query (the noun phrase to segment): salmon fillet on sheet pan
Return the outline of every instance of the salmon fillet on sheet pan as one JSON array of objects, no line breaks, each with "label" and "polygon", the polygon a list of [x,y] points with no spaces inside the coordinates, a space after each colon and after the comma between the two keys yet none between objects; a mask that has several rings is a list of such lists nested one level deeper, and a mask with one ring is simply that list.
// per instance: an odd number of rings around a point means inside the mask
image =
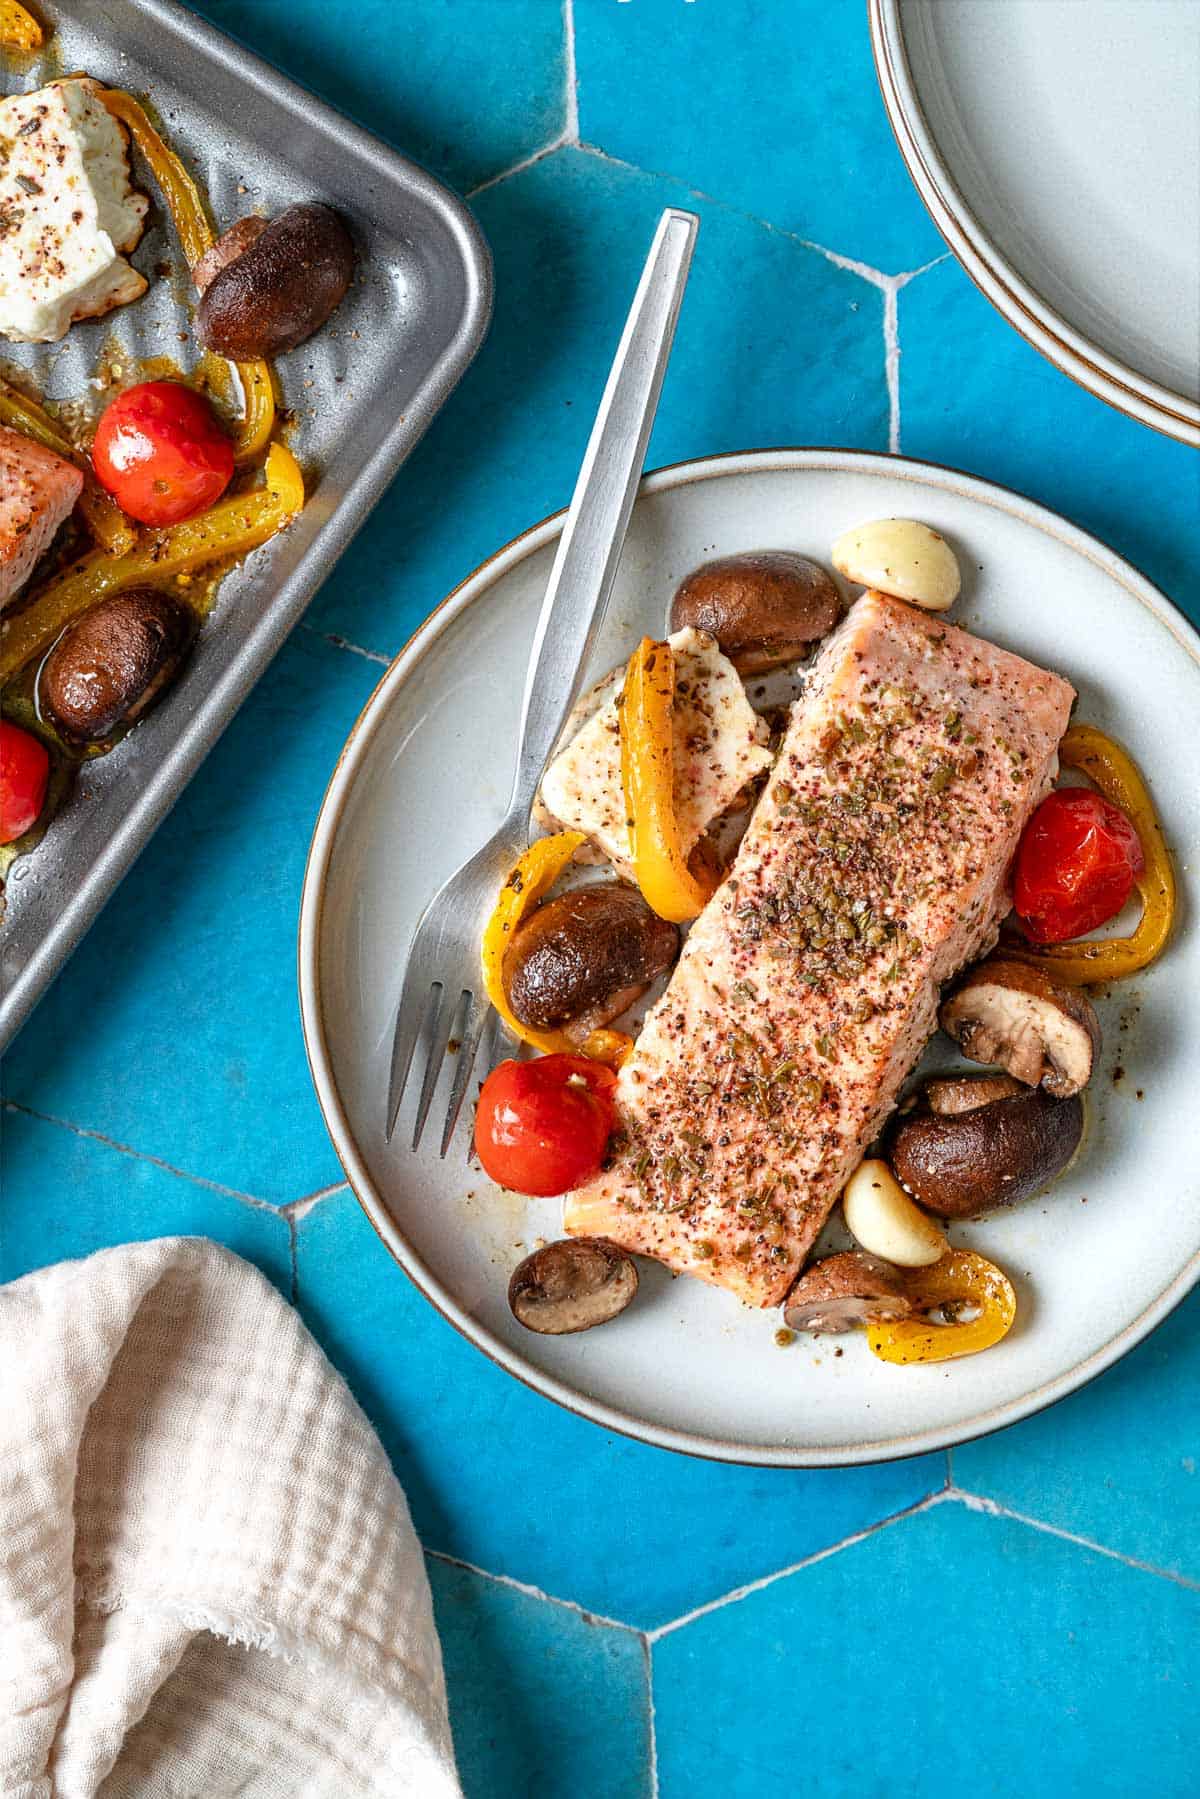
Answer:
[{"label": "salmon fillet on sheet pan", "polygon": [[774,770],[728,875],[691,930],[667,990],[651,1012],[617,1082],[618,1132],[609,1166],[565,1201],[567,1231],[599,1235],[728,1289],[750,1305],[780,1304],[847,1180],[893,1105],[899,1088],[934,1030],[940,986],[991,947],[1008,906],[1007,877],[1021,831],[1057,774],[1057,751],[1075,695],[1067,681],[933,616],[871,591],[857,601],[818,657],[789,721]]}]

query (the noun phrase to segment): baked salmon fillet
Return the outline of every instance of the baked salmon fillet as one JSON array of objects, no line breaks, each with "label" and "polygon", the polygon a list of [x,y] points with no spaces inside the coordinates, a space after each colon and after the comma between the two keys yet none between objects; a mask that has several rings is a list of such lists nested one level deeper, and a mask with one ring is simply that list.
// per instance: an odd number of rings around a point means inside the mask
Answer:
[{"label": "baked salmon fillet", "polygon": [[69,462],[21,434],[0,425],[0,608],[19,591],[78,499],[83,485],[83,474]]},{"label": "baked salmon fillet", "polygon": [[617,1083],[618,1130],[607,1167],[564,1202],[567,1231],[601,1236],[730,1290],[751,1306],[781,1303],[854,1167],[895,1103],[897,1091],[935,1028],[939,988],[993,945],[1010,902],[1006,883],[1021,830],[1057,774],[1057,751],[1075,695],[1067,681],[931,615],[870,591],[857,601],[822,650],[788,722],[777,761],[728,875],[693,926],[666,992],[649,1014]]}]

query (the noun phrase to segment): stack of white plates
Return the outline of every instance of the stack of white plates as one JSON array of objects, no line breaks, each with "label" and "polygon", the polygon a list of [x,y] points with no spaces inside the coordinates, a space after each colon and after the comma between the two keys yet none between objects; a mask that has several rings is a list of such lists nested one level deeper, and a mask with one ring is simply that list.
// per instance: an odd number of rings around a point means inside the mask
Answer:
[{"label": "stack of white plates", "polygon": [[911,174],[936,223],[973,279],[1009,322],[1054,363],[1095,394],[1133,416],[1185,442],[1200,446],[1200,4],[1195,0],[870,0],[876,65],[890,119]]}]

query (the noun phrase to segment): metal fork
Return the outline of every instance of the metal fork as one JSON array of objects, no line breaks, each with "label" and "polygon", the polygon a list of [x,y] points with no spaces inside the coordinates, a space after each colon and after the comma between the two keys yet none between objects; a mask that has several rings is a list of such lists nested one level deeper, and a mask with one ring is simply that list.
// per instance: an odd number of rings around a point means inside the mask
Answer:
[{"label": "metal fork", "polygon": [[541,775],[577,697],[612,590],[644,460],[692,256],[698,220],[692,213],[671,208],[662,215],[611,369],[558,546],[535,633],[524,697],[517,767],[506,817],[493,837],[442,886],[420,918],[409,954],[395,1028],[387,1105],[387,1138],[392,1136],[409,1077],[423,1043],[427,1054],[412,1136],[413,1150],[419,1146],[450,1039],[457,1040],[455,1068],[441,1141],[441,1156],[446,1156],[463,1105],[489,1008],[483,988],[480,947],[483,932],[503,881],[528,843],[530,813]]}]

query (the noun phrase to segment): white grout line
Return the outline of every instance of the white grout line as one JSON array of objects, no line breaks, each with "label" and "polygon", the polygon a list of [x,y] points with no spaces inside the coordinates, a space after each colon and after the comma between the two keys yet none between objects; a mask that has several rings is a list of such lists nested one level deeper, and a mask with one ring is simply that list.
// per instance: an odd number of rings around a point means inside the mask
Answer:
[{"label": "white grout line", "polygon": [[301,621],[301,629],[336,648],[359,656],[370,661],[389,667],[393,658],[381,652],[373,651],[354,643],[337,633],[319,631],[316,627],[306,621]]},{"label": "white grout line", "polygon": [[465,193],[463,199],[470,201],[515,176],[535,166],[571,141],[564,129],[552,140],[516,163],[492,176]]},{"label": "white grout line", "polygon": [[564,68],[563,127],[553,139],[530,154],[466,191],[463,198],[470,201],[534,166],[565,146],[579,146],[579,117],[575,33],[574,0],[562,0],[562,16]]},{"label": "white grout line", "polygon": [[445,1552],[436,1551],[426,1547],[424,1551],[426,1557],[470,1573],[528,1597],[572,1611],[589,1624],[624,1631],[644,1639],[646,1634],[636,1626],[598,1613],[574,1601],[550,1594],[533,1585],[503,1574],[495,1573]]},{"label": "white grout line", "polygon": [[945,1488],[928,1495],[913,1505],[886,1517],[834,1544],[820,1550],[798,1562],[746,1584],[698,1607],[680,1617],[646,1632],[647,1641],[651,1644],[730,1604],[738,1602],[864,1541],[869,1537],[894,1524],[929,1510],[953,1497]]},{"label": "white grout line", "polygon": [[596,146],[577,142],[576,147],[586,154],[638,173],[652,173],[656,178],[679,181],[691,197],[720,208],[821,257],[840,269],[866,282],[883,294],[884,369],[889,411],[888,452],[897,454],[900,449],[900,351],[898,317],[899,290],[950,257],[948,251],[915,269],[891,274],[838,252],[694,187],[665,172],[647,171],[613,156]]},{"label": "white grout line", "polygon": [[889,408],[889,453],[898,454],[900,450],[900,349],[898,329],[898,287],[893,283],[884,288],[883,327],[885,358],[885,377]]},{"label": "white grout line", "polygon": [[889,279],[885,292],[884,315],[885,371],[889,401],[889,453],[899,454],[901,446],[900,354],[898,300],[900,291],[919,277],[948,259],[950,253],[946,252],[918,268]]},{"label": "white grout line", "polygon": [[1135,1570],[1173,1583],[1192,1591],[1200,1591],[1200,1581],[1123,1553],[1077,1533],[1013,1510],[987,1497],[951,1487],[945,1497],[958,1501],[969,1510],[989,1516],[1007,1519],[1116,1561]]},{"label": "white grout line", "polygon": [[344,1180],[329,1185],[310,1194],[288,1203],[279,1209],[281,1214],[295,1224],[300,1223],[314,1209],[325,1200],[338,1194],[349,1190],[349,1183]]},{"label": "white grout line", "polygon": [[3,1110],[27,1116],[63,1129],[83,1139],[97,1142],[119,1153],[150,1164],[175,1177],[279,1217],[283,1210],[265,1200],[180,1168],[151,1153],[142,1151],[93,1129],[78,1125],[11,1100],[4,1100]]},{"label": "white grout line", "polygon": [[562,10],[564,39],[565,83],[564,125],[563,142],[576,146],[579,142],[578,81],[576,55],[576,32],[574,12],[574,0],[563,0]]},{"label": "white grout line", "polygon": [[643,1634],[642,1638],[647,1692],[647,1709],[650,1787],[650,1799],[659,1799],[659,1784],[656,1715],[653,1681],[653,1651],[649,1639]]}]

